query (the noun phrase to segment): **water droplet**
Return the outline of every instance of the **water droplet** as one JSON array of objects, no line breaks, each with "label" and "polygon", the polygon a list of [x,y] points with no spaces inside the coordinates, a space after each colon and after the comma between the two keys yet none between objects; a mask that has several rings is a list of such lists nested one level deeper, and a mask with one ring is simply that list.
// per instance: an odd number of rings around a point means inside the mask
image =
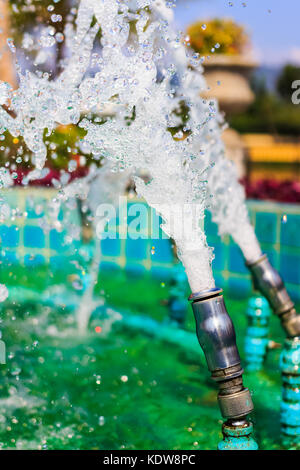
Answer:
[{"label": "water droplet", "polygon": [[104,416],[100,416],[98,420],[98,422],[99,426],[103,426],[105,424],[105,420]]},{"label": "water droplet", "polygon": [[0,284],[0,302],[4,302],[8,297],[9,293],[7,288],[4,284]]},{"label": "water droplet", "polygon": [[56,32],[55,38],[58,43],[62,43],[64,40],[64,34],[58,32],[57,34]]}]

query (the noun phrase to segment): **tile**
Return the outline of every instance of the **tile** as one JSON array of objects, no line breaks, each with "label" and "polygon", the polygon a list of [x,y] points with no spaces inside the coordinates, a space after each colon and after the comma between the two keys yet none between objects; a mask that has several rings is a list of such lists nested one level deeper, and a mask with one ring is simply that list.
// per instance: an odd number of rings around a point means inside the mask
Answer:
[{"label": "tile", "polygon": [[127,220],[129,233],[133,232],[136,233],[142,233],[149,234],[150,217],[150,213],[149,206],[142,202],[128,203],[128,215]]},{"label": "tile", "polygon": [[277,269],[279,269],[278,262],[278,252],[276,249],[269,245],[261,244],[261,248],[263,253],[267,255],[269,260],[273,267],[274,267]]},{"label": "tile", "polygon": [[287,214],[287,219],[285,223],[281,222],[281,244],[294,247],[300,247],[300,215]]},{"label": "tile", "polygon": [[26,225],[24,228],[24,247],[44,248],[45,246],[45,236],[43,231],[40,227]]},{"label": "tile", "polygon": [[277,215],[273,213],[261,212],[257,212],[256,217],[256,225],[255,229],[257,237],[260,242],[269,243],[276,243],[277,218]]},{"label": "tile", "polygon": [[[296,304],[300,304],[300,286],[294,285],[293,285],[286,283],[286,286],[289,294],[293,300]],[[297,308],[297,305],[296,306]]]},{"label": "tile", "polygon": [[7,265],[16,264],[20,262],[20,261],[15,252],[11,252],[7,251],[5,253],[1,254],[0,260],[3,265]]},{"label": "tile", "polygon": [[18,226],[4,226],[4,225],[0,227],[0,246],[3,247],[17,247],[19,242],[19,231],[17,227]]},{"label": "tile", "polygon": [[37,266],[45,264],[45,260],[44,256],[38,254],[36,255],[32,255],[28,254],[24,256],[24,262],[25,266],[29,267],[33,266]]},{"label": "tile", "polygon": [[214,238],[219,238],[218,231],[218,226],[212,220],[211,213],[208,211],[206,211],[205,214],[204,225],[207,236],[209,238],[213,237]]},{"label": "tile", "polygon": [[29,196],[29,197],[26,198],[26,205],[27,219],[37,219],[43,217],[45,214],[45,209],[46,203],[45,199],[37,197],[33,198]]},{"label": "tile", "polygon": [[151,258],[152,261],[157,262],[162,262],[169,263],[173,262],[174,256],[173,257],[173,252],[170,240],[166,240],[151,240],[149,245],[148,246],[148,250],[150,250]]},{"label": "tile", "polygon": [[245,261],[243,256],[238,246],[234,244],[231,244],[228,251],[229,255],[229,271],[236,273],[244,274],[248,274],[248,270],[245,265]]},{"label": "tile", "polygon": [[227,285],[229,293],[229,295],[231,295],[235,298],[241,298],[241,299],[251,294],[252,290],[252,284],[250,280],[243,278],[229,277]]},{"label": "tile", "polygon": [[59,211],[59,213],[57,219],[62,222],[64,218],[64,209],[62,205]]},{"label": "tile", "polygon": [[52,256],[50,259],[50,263],[53,268],[57,268],[62,269],[60,268],[65,268],[66,262],[66,257],[64,256]]},{"label": "tile", "polygon": [[126,273],[127,273],[132,276],[137,277],[141,277],[145,276],[147,271],[146,270],[144,266],[140,264],[128,263],[127,262],[125,269]]},{"label": "tile", "polygon": [[148,257],[147,250],[149,245],[148,240],[141,239],[135,240],[130,239],[128,238],[126,242],[126,257],[128,257],[128,259],[140,260],[144,260]]},{"label": "tile", "polygon": [[163,219],[157,213],[154,208],[150,208],[149,217],[150,215],[150,225],[151,237],[155,238],[156,240],[161,239],[168,239],[167,235],[164,232],[161,228],[161,226],[163,223]]},{"label": "tile", "polygon": [[214,271],[214,276],[215,282],[217,287],[222,289],[225,290],[227,286],[227,281],[224,277],[221,270],[221,272],[218,272]]},{"label": "tile", "polygon": [[289,282],[295,284],[300,284],[300,255],[298,254],[281,253],[280,258],[280,273],[283,278],[284,282]]},{"label": "tile", "polygon": [[58,232],[57,230],[53,229],[50,232],[50,248],[58,252],[62,252],[66,250],[67,248],[65,244],[64,245],[64,240],[65,232]]},{"label": "tile", "polygon": [[225,260],[227,247],[223,246],[225,245],[221,243],[217,243],[213,245],[210,245],[214,248],[214,252],[215,258],[213,261],[212,266],[214,271],[222,271],[225,267]]},{"label": "tile", "polygon": [[103,239],[105,240],[101,240],[101,251],[104,256],[119,256],[120,254],[120,246],[121,248],[120,240],[118,239]]},{"label": "tile", "polygon": [[117,271],[121,269],[119,265],[117,263],[108,261],[102,261],[100,264],[100,273],[103,269],[103,271]]},{"label": "tile", "polygon": [[156,279],[163,281],[168,281],[171,279],[172,271],[170,268],[154,266],[152,266],[151,269],[151,275]]}]

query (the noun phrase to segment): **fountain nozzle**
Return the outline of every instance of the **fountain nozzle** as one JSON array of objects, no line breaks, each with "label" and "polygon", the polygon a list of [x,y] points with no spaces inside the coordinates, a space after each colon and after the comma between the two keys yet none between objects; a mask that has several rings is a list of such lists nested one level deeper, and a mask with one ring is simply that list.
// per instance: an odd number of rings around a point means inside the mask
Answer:
[{"label": "fountain nozzle", "polygon": [[190,298],[196,323],[196,329],[198,340],[204,352],[208,366],[213,379],[217,382],[219,387],[218,400],[221,413],[226,421],[223,425],[223,441],[217,446],[221,450],[255,450],[259,448],[251,436],[253,427],[246,417],[254,410],[250,391],[243,384],[243,371],[236,343],[236,336],[232,321],[227,311],[221,289],[213,288],[208,291],[192,294]]},{"label": "fountain nozzle", "polygon": [[208,291],[196,294],[192,294],[189,299],[193,302],[192,306],[196,322],[196,329],[198,340],[204,352],[209,369],[212,375],[212,379],[218,383],[219,389],[218,400],[222,416],[227,419],[233,419],[245,417],[253,411],[253,406],[251,396],[249,390],[243,386],[241,362],[236,343],[236,337],[234,327],[231,319],[227,311],[221,289],[215,288]]},{"label": "fountain nozzle", "polygon": [[293,301],[291,299],[279,274],[272,266],[269,261],[267,255],[262,255],[255,263],[247,265],[252,275],[253,283],[255,289],[261,292],[261,294],[265,296],[275,314],[280,318],[282,325],[287,333],[288,336],[292,338],[300,336],[300,315],[297,315]]}]

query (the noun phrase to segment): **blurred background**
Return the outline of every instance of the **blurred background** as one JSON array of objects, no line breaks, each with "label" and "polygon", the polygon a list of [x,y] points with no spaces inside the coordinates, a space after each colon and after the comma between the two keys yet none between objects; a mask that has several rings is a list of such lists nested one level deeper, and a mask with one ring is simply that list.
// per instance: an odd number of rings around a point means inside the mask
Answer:
[{"label": "blurred background", "polygon": [[[52,205],[62,184],[87,174],[91,161],[89,155],[79,154],[77,144],[82,135],[76,126],[59,126],[47,139],[48,157],[44,178],[23,186],[24,177],[32,168],[30,154],[21,139],[13,139],[6,133],[0,137],[0,166],[10,171],[13,185],[0,195],[0,281],[9,288],[9,297],[1,305],[1,326],[8,349],[8,364],[0,372],[0,448],[167,449],[214,448],[219,437],[219,413],[207,370],[197,344],[190,340],[181,348],[169,347],[171,333],[165,342],[159,339],[162,324],[177,323],[189,333],[195,329],[187,299],[189,290],[184,273],[175,256],[168,239],[152,240],[148,233],[138,240],[101,240],[101,260],[94,295],[95,304],[86,335],[79,334],[76,324],[77,309],[90,283],[89,273],[97,240],[92,239],[89,216],[84,205],[72,200],[62,207],[54,224],[50,216]],[[224,136],[228,158],[234,160],[247,193],[250,216],[263,250],[282,275],[294,300],[300,302],[300,106],[291,102],[293,80],[300,80],[299,0],[262,0],[258,1],[196,0],[170,0],[178,27],[183,32],[186,44],[201,56],[208,87],[204,97],[216,97],[228,123]],[[78,1],[0,0],[0,78],[17,87],[16,71],[9,45],[14,41],[20,68],[49,74],[54,79],[63,68],[66,52],[64,41],[65,24],[75,19]],[[228,236],[221,240],[216,226],[207,214],[205,225],[209,245],[214,247],[216,257],[213,266],[217,284],[224,288],[229,308],[238,332],[239,347],[243,351],[248,299],[253,293],[250,277],[238,248]],[[247,383],[256,389],[257,428],[262,448],[280,448],[278,410],[281,386],[278,371],[279,353],[276,349],[270,353],[265,371],[247,378]],[[277,322],[273,322],[270,337],[280,342],[283,337]],[[130,324],[127,332],[120,328],[111,332],[112,324],[120,320],[120,311],[123,316],[123,326]],[[137,200],[131,186],[128,191],[128,207]],[[134,322],[131,315],[140,320],[139,328],[132,334]],[[146,322],[146,318],[154,319],[157,323]],[[115,223],[118,233],[119,221],[117,216]]]},{"label": "blurred background", "polygon": [[[283,202],[300,202],[299,145],[300,106],[291,104],[292,83],[300,77],[300,45],[297,36],[297,19],[300,13],[298,0],[288,0],[283,16],[281,0],[263,0],[257,5],[253,1],[197,0],[178,0],[169,3],[174,9],[177,26],[186,36],[186,43],[203,57],[203,64],[209,88],[207,95],[217,98],[229,124],[229,128],[224,135],[229,157],[235,161],[249,198],[275,200]],[[36,69],[49,72],[53,78],[58,74],[63,66],[65,51],[63,31],[65,24],[75,14],[76,0],[61,0],[54,3],[22,0],[13,2],[1,1],[1,27],[0,46],[3,50],[0,65],[0,78],[16,85],[16,77],[11,54],[6,42],[7,38],[12,37],[17,47],[19,61],[23,69]],[[69,157],[64,147],[56,159],[52,158],[49,175],[40,184],[47,185],[60,170],[68,170]],[[76,131],[59,128],[53,140],[65,141],[61,134],[68,135],[68,144],[76,142]],[[84,174],[88,163],[83,160],[72,173],[71,178]],[[30,162],[25,162],[15,168],[17,174],[29,172]],[[14,154],[16,144],[10,142],[11,150],[10,154]],[[16,183],[20,183],[20,178],[16,178]]]},{"label": "blurred background", "polygon": [[[169,3],[174,6],[177,27],[186,35],[186,43],[203,57],[203,64],[209,88],[207,95],[217,98],[229,124],[229,128],[224,134],[229,156],[237,163],[241,180],[245,183],[248,198],[276,200],[284,202],[300,202],[299,173],[299,141],[300,107],[291,103],[292,83],[300,77],[300,45],[297,37],[297,19],[300,12],[299,3],[295,0],[289,0],[283,16],[281,0],[263,0],[257,6],[253,1],[195,0],[177,0]],[[75,13],[76,2],[72,0],[61,0],[51,5],[46,2],[19,0],[13,2],[1,1],[1,45],[3,52],[0,65],[0,78],[16,85],[16,77],[11,54],[5,42],[11,35],[18,49],[18,57],[22,67],[45,70],[55,77],[63,66],[65,50],[63,33],[65,24]],[[60,169],[68,170],[68,156],[64,149],[56,159],[52,158],[51,171],[41,184],[47,185]],[[85,162],[73,171],[72,178],[85,173]],[[15,168],[17,173],[28,170],[29,162]],[[61,132],[68,134],[65,129],[58,129],[55,139],[62,142]],[[68,136],[68,144],[77,139],[74,131],[72,136]],[[11,153],[16,153],[13,145]]]},{"label": "blurred background", "polygon": [[251,1],[236,1],[230,2],[221,0],[203,1],[181,0],[176,9],[176,21],[181,30],[185,31],[190,38],[191,47],[204,56],[204,65],[211,95],[218,97],[221,109],[225,111],[230,128],[225,135],[230,157],[237,161],[240,171],[240,175],[245,181],[248,197],[253,198],[279,200],[289,202],[300,202],[299,183],[299,150],[300,106],[291,104],[292,82],[300,78],[300,43],[297,34],[297,19],[300,12],[300,4],[295,0],[289,0],[283,9],[281,0],[255,2]]},{"label": "blurred background", "polygon": [[[175,19],[188,47],[201,57],[208,86],[203,98],[216,97],[229,127],[224,133],[228,159],[235,160],[241,181],[245,186],[251,218],[262,246],[290,285],[291,291],[299,298],[300,271],[299,267],[300,247],[298,234],[300,205],[300,106],[292,103],[292,83],[300,78],[300,47],[297,35],[300,6],[297,0],[289,0],[284,8],[279,0],[263,0],[257,4],[252,1],[202,0],[171,0],[168,5],[174,9]],[[63,67],[67,52],[64,42],[64,30],[67,23],[75,20],[78,4],[77,0],[57,0],[53,3],[34,0],[17,0],[13,2],[1,0],[1,33],[0,37],[3,55],[0,59],[0,78],[17,87],[16,73],[9,45],[12,39],[16,47],[18,62],[22,70],[31,70],[49,75],[51,79],[56,77]],[[81,132],[77,126],[59,126],[47,139],[48,157],[43,179],[30,183],[40,188],[42,199],[46,194],[45,189],[54,189],[76,178],[86,175],[92,162],[90,156],[79,154],[78,148]],[[250,288],[249,278],[239,252],[229,239],[220,240],[208,214],[205,222],[209,242],[215,249],[214,271],[226,285],[242,282],[246,291]],[[156,269],[158,276],[166,276],[165,263],[171,260],[167,244],[157,248],[155,255],[151,254],[152,240],[147,247],[141,240],[141,248],[132,260],[127,254],[123,260],[121,255],[125,250],[120,241],[113,246],[105,245],[103,255],[108,266],[115,263],[132,271]],[[19,186],[20,191],[11,194],[13,204],[17,194],[22,194],[23,179],[32,167],[30,154],[21,139],[12,139],[8,133],[1,136],[0,165],[10,169],[14,186]],[[84,236],[89,238],[88,217],[82,215]],[[26,240],[34,239],[33,232],[25,239],[25,256],[31,257],[32,253],[26,245]],[[43,248],[55,246],[51,240],[43,243]],[[46,258],[60,260],[59,256],[47,253]],[[40,251],[34,259],[45,259]]]}]

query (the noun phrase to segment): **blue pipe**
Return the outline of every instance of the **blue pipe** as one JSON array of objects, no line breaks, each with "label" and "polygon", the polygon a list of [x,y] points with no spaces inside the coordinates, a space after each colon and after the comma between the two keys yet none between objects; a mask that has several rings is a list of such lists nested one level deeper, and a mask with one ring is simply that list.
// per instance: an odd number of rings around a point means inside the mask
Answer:
[{"label": "blue pipe", "polygon": [[285,340],[284,349],[283,349],[280,360],[280,367],[282,374],[282,381],[283,385],[282,390],[281,413],[281,435],[283,445],[288,448],[300,448],[300,337]]},{"label": "blue pipe", "polygon": [[268,344],[269,324],[271,313],[268,301],[264,297],[258,296],[254,296],[249,299],[247,313],[248,325],[244,342],[245,359],[247,371],[257,371],[262,369],[267,353]]}]

